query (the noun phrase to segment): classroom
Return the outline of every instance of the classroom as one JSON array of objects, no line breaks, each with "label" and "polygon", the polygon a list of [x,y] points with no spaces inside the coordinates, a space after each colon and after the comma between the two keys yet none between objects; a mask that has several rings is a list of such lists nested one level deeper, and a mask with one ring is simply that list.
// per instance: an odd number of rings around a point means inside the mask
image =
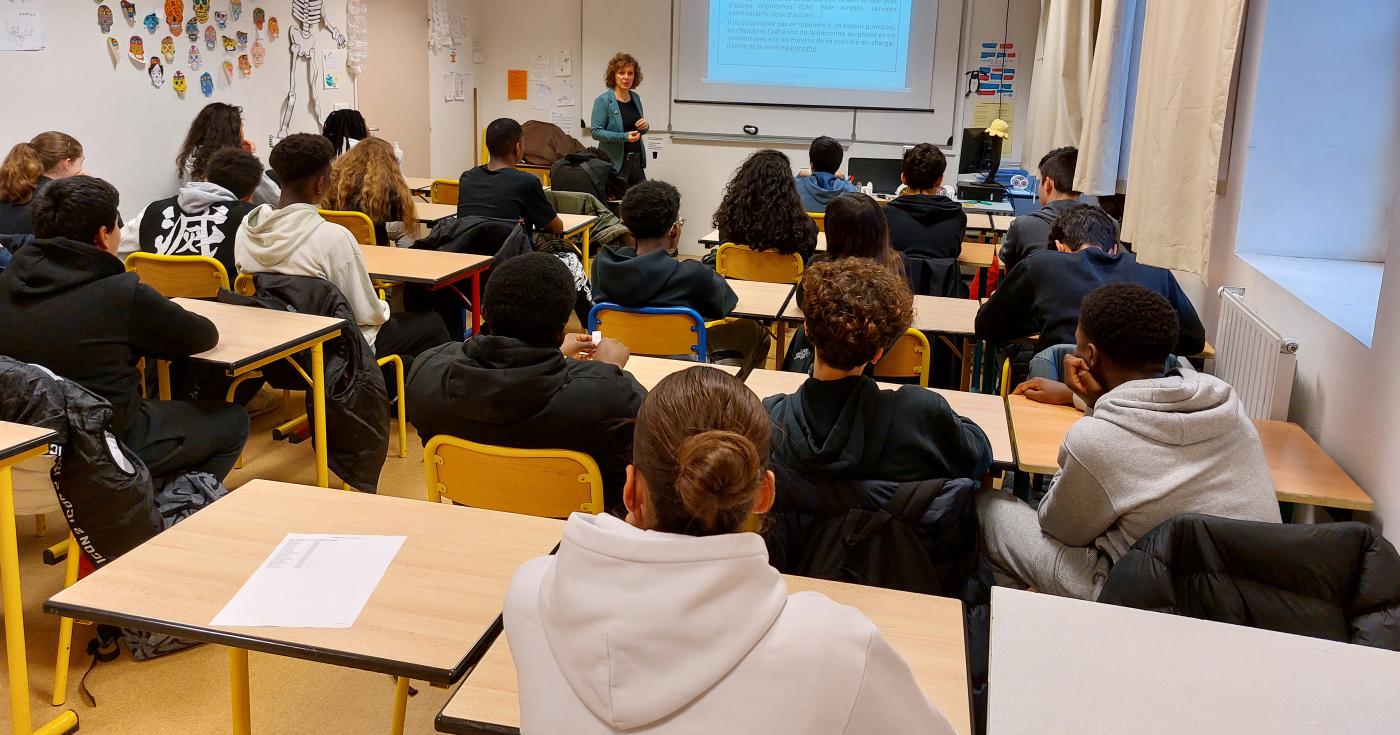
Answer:
[{"label": "classroom", "polygon": [[0,117],[0,680],[0,731],[25,734],[501,733],[1376,733],[1400,730],[1400,518],[1400,381],[1400,279],[1385,264],[1400,253],[1392,172],[1400,158],[1400,3],[1388,0],[361,0],[12,0],[0,4],[0,69],[10,113]]}]

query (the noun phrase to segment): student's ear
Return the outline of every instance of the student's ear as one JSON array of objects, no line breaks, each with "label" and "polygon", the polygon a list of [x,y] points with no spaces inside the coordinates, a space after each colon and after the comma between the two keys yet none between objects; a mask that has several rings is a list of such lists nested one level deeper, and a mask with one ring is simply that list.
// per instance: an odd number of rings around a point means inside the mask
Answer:
[{"label": "student's ear", "polygon": [[886,354],[886,350],[884,348],[880,348],[875,354],[870,361],[870,364],[875,364],[881,361]]},{"label": "student's ear", "polygon": [[935,182],[932,188],[936,190],[942,187],[944,181],[944,177],[940,176]]},{"label": "student's ear", "polygon": [[775,476],[772,470],[768,470],[764,473],[752,510],[753,514],[758,515],[766,514],[772,507],[775,501]]},{"label": "student's ear", "polygon": [[638,475],[634,465],[628,464],[625,471],[625,480],[623,488],[623,503],[628,512],[627,522],[639,528],[644,528],[644,517],[643,498],[644,494],[638,486]]},{"label": "student's ear", "polygon": [[517,164],[523,161],[523,137],[522,140],[518,141],[513,150],[513,159],[509,162],[513,165]]},{"label": "student's ear", "polygon": [[114,221],[113,227],[100,227],[93,244],[97,247],[115,256],[119,249],[121,238],[120,229]]},{"label": "student's ear", "polygon": [[1071,253],[1076,252],[1062,241],[1058,239],[1054,241],[1056,250],[1062,253]]},{"label": "student's ear", "polygon": [[907,180],[903,172],[902,171],[900,175],[901,185],[906,186],[908,185]]},{"label": "student's ear", "polygon": [[256,191],[254,191],[241,198],[241,201],[251,203],[255,195]]}]

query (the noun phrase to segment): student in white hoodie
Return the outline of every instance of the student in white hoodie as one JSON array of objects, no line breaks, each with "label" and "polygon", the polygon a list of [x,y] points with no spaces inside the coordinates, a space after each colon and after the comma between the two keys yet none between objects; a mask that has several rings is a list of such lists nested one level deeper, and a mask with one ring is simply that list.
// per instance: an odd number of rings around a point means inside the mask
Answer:
[{"label": "student in white hoodie", "polygon": [[441,317],[435,312],[400,313],[391,317],[389,304],[378,297],[367,271],[358,242],[345,227],[322,219],[317,206],[329,188],[333,147],[323,135],[293,133],[275,146],[268,158],[282,185],[278,206],[263,204],[245,215],[235,240],[235,260],[240,273],[273,273],[324,278],[334,284],[346,299],[367,342],[378,356],[397,354],[405,357],[406,362],[426,349],[451,341]]},{"label": "student in white hoodie", "polygon": [[1002,583],[1083,599],[1096,599],[1111,567],[1138,539],[1169,518],[1182,513],[1200,513],[1236,519],[1275,522],[1282,520],[1258,433],[1229,385],[1213,376],[1175,367],[1164,374],[1163,365],[1178,341],[1177,314],[1167,299],[1136,283],[1116,283],[1099,288],[1084,298],[1073,355],[1066,356],[1064,372],[1068,386],[1086,407],[1086,416],[1071,428],[1059,453],[1059,469],[1037,511],[1003,491],[985,489],[977,496],[984,551]]},{"label": "student in white hoodie", "polygon": [[505,629],[518,674],[522,732],[594,735],[617,733],[953,733],[952,727],[919,689],[907,665],[863,614],[814,592],[789,595],[783,579],[770,565],[762,538],[740,530],[749,515],[766,513],[774,498],[774,474],[766,469],[772,426],[760,402],[738,379],[710,367],[696,367],[664,378],[646,397],[636,421],[633,456],[623,492],[628,518],[574,513],[568,521],[557,554],[530,561],[516,573],[504,605]]}]

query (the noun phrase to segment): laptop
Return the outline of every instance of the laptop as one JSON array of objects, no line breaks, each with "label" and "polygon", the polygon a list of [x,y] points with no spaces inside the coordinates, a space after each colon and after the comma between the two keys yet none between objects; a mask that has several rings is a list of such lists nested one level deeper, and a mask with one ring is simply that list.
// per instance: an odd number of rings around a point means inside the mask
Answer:
[{"label": "laptop", "polygon": [[868,182],[872,184],[874,194],[894,195],[901,184],[902,159],[868,158],[850,158],[848,164],[848,172],[851,178],[862,185]]}]

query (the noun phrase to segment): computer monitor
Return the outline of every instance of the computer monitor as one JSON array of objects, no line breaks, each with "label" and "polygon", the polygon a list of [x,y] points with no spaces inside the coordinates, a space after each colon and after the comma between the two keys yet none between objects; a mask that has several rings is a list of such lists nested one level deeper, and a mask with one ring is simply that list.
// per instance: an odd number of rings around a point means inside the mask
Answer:
[{"label": "computer monitor", "polygon": [[982,183],[989,183],[994,180],[1000,164],[1003,139],[995,136],[987,135],[982,128],[966,128],[963,132],[961,151],[959,158],[958,174],[983,174]]},{"label": "computer monitor", "polygon": [[901,184],[902,159],[868,158],[850,158],[849,163],[849,173],[852,179],[861,184],[869,182],[872,186],[874,193],[881,194],[895,194]]}]

